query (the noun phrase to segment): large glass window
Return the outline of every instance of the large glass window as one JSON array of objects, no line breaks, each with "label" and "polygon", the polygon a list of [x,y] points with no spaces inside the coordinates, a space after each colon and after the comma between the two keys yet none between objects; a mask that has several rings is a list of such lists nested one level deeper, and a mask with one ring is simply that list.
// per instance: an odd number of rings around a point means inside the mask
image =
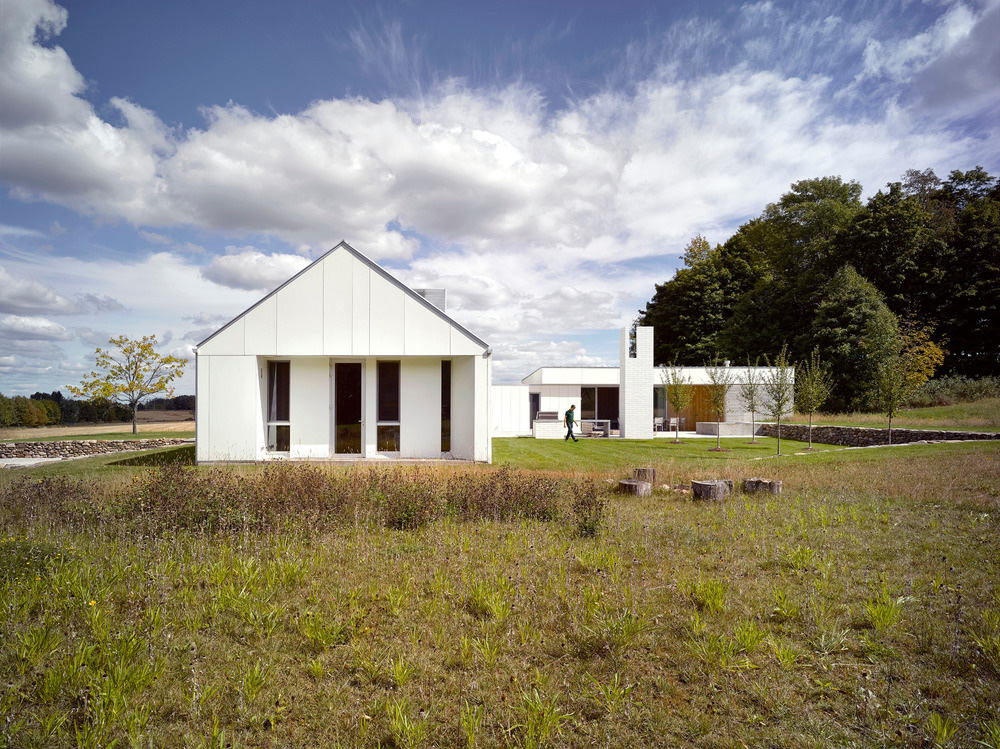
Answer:
[{"label": "large glass window", "polygon": [[597,418],[596,413],[597,400],[595,387],[582,387],[581,392],[580,419],[593,419]]},{"label": "large glass window", "polygon": [[400,427],[399,423],[400,407],[400,362],[377,362],[377,448],[379,452],[399,452]]},{"label": "large glass window", "polygon": [[441,452],[450,452],[451,448],[451,425],[450,421],[451,401],[451,360],[443,360],[441,370]]},{"label": "large glass window", "polygon": [[290,426],[289,419],[290,405],[290,362],[284,361],[268,361],[267,395],[267,445],[269,451],[280,452],[288,452],[290,448]]}]

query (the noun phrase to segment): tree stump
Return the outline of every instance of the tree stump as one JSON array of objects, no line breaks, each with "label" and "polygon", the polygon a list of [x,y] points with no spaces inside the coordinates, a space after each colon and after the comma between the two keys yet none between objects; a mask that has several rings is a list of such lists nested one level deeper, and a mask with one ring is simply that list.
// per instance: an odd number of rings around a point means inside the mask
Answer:
[{"label": "tree stump", "polygon": [[694,498],[716,501],[722,501],[733,489],[733,480],[714,480],[696,481],[692,480],[691,485],[692,491]]},{"label": "tree stump", "polygon": [[652,484],[656,482],[656,469],[647,467],[645,468],[635,468],[633,474],[633,479],[648,482]]},{"label": "tree stump", "polygon": [[782,481],[770,480],[759,477],[754,478],[746,479],[743,483],[743,493],[750,493],[765,492],[774,495],[780,495],[782,491]]},{"label": "tree stump", "polygon": [[647,496],[651,496],[652,492],[652,484],[647,481],[642,481],[635,479],[626,479],[618,481],[618,490],[623,493],[631,494],[642,497]]}]

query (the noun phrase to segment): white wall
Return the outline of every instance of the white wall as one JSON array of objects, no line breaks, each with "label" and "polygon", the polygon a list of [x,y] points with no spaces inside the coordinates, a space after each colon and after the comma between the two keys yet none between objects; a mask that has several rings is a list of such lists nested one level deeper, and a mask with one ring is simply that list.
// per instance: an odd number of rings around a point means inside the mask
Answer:
[{"label": "white wall", "polygon": [[529,386],[529,393],[540,393],[539,411],[556,411],[560,420],[571,405],[576,405],[579,413],[581,406],[581,386],[567,385],[545,385],[543,386]]},{"label": "white wall", "polygon": [[500,437],[505,436],[531,435],[531,429],[529,409],[529,385],[492,385],[492,435]]},{"label": "white wall", "polygon": [[441,360],[436,358],[402,359],[400,375],[400,458],[440,458],[441,451]]},{"label": "white wall", "polygon": [[346,245],[342,244],[204,342],[198,349],[198,460],[255,460],[267,458],[263,406],[265,383],[260,372],[269,359],[287,359],[292,363],[290,389],[291,458],[326,458],[332,451],[331,396],[329,368],[331,359],[363,362],[363,455],[377,456],[376,395],[377,359],[398,359],[401,363],[401,457],[440,457],[440,368],[443,357],[453,361],[452,446],[455,457],[484,461],[490,459],[491,363],[484,344]]},{"label": "white wall", "polygon": [[[490,383],[492,362],[490,358],[481,356],[452,357],[452,453],[455,458],[485,462],[491,462],[492,451],[490,435],[491,407],[491,392]],[[486,397],[475,398],[477,393],[486,393]]]},{"label": "white wall", "polygon": [[327,458],[331,452],[330,373],[328,358],[305,358],[290,358],[290,458]]},{"label": "white wall", "polygon": [[648,326],[636,327],[636,357],[629,357],[629,329],[623,328],[620,332],[620,358],[619,416],[620,434],[622,438],[633,439],[653,439],[653,387],[654,381],[653,358],[653,328]]},{"label": "white wall", "polygon": [[260,446],[264,443],[263,423],[258,383],[259,376],[256,357],[240,356],[225,356],[205,357],[199,356],[197,360],[198,395],[196,456],[198,461],[251,461],[261,458]]}]

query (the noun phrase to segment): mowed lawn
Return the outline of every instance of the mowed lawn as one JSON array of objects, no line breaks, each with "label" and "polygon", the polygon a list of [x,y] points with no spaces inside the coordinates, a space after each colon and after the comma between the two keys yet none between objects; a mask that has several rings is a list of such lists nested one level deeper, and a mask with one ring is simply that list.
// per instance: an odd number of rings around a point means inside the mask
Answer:
[{"label": "mowed lawn", "polygon": [[[526,438],[493,438],[493,460],[495,464],[529,469],[589,472],[615,472],[632,467],[665,465],[681,462],[685,465],[716,466],[721,470],[728,464],[777,457],[777,439],[759,437],[752,443],[749,437],[721,439],[722,451],[716,451],[716,438],[682,438],[679,444],[670,439],[638,440],[606,439],[581,439],[575,443],[562,440],[538,440]],[[808,449],[808,444],[782,438],[781,444],[782,456],[790,456]],[[814,443],[814,451],[834,450],[833,446]]]},{"label": "mowed lawn", "polygon": [[[0,673],[0,745],[29,746],[326,746],[357,747],[1000,746],[996,696],[1000,687],[1000,442],[801,452],[804,445],[783,440],[780,459],[774,441],[723,440],[729,452],[711,453],[715,440],[550,442],[495,440],[495,467],[186,467],[191,447],[127,456],[107,456],[0,474]],[[658,489],[639,500],[607,493],[605,479],[627,476],[638,465],[658,468],[658,485],[679,486],[697,477],[782,479],[781,497],[736,494],[720,504],[695,502],[686,492]]]}]

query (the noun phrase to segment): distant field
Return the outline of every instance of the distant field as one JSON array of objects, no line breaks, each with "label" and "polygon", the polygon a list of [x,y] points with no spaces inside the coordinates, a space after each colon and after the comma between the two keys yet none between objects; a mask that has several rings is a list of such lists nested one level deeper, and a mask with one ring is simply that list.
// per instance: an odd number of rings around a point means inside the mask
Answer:
[{"label": "distant field", "polygon": [[[123,439],[122,434],[131,437],[131,423],[120,423],[99,424],[88,423],[69,426],[59,426],[0,429],[0,441],[31,441],[53,439]],[[150,438],[150,433],[163,433],[188,432],[190,436],[194,436],[195,425],[193,411],[139,411],[138,429],[142,436]],[[173,433],[166,436],[178,436]]]},{"label": "distant field", "polygon": [[[924,429],[937,429],[977,431],[1000,431],[1000,398],[992,398],[946,406],[911,409],[901,412],[893,421],[893,427]],[[853,413],[851,414],[818,414],[813,416],[813,425],[820,425],[887,427],[887,421],[884,415],[873,413]],[[808,416],[797,414],[790,423],[808,424]]]}]

